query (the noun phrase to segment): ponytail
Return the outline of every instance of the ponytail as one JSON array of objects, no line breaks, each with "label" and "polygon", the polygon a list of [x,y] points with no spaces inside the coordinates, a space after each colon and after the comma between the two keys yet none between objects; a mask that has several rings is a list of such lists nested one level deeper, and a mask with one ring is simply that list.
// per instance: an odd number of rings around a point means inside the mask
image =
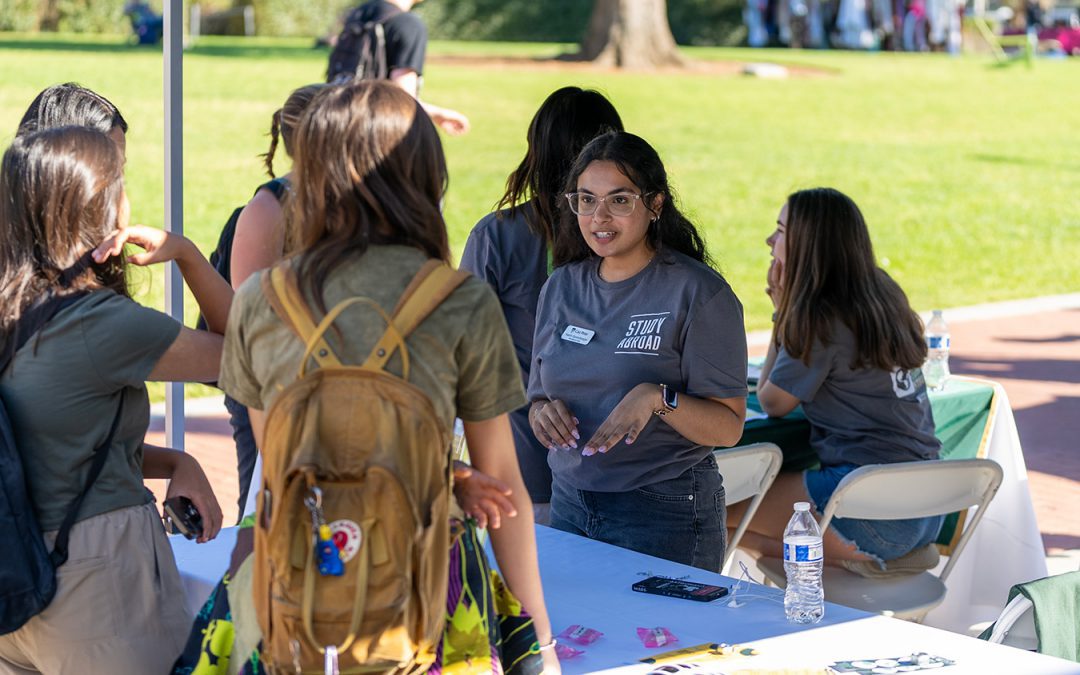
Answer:
[{"label": "ponytail", "polygon": [[279,109],[272,115],[272,124],[270,132],[271,140],[268,151],[259,156],[263,158],[265,167],[267,172],[271,178],[276,178],[273,168],[273,162],[280,135],[280,121],[283,110]]}]

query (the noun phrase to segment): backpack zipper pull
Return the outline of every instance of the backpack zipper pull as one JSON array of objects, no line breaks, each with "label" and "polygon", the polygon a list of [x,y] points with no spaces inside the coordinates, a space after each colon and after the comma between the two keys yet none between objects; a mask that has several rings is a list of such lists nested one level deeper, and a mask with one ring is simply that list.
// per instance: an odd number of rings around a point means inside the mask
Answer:
[{"label": "backpack zipper pull", "polygon": [[324,576],[342,576],[344,572],[344,563],[337,547],[333,542],[331,529],[326,522],[322,506],[322,490],[316,486],[312,486],[309,491],[309,495],[303,500],[310,513],[312,522],[315,557],[319,573]]},{"label": "backpack zipper pull", "polygon": [[328,646],[325,648],[324,659],[324,675],[339,675],[338,650],[336,646]]}]

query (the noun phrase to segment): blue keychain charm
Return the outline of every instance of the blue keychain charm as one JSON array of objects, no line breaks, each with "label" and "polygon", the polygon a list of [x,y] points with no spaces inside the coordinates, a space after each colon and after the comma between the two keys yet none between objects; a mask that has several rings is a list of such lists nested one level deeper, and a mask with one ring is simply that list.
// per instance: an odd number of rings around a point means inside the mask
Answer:
[{"label": "blue keychain charm", "polygon": [[314,544],[314,552],[319,573],[324,576],[342,576],[344,572],[344,562],[340,553],[332,538],[331,528],[326,523],[322,508],[322,491],[316,486],[311,486],[310,495],[303,500],[311,515]]},{"label": "blue keychain charm", "polygon": [[318,538],[316,551],[318,570],[323,576],[342,576],[344,572],[344,564],[339,551],[332,539],[329,526],[321,523],[318,529]]}]

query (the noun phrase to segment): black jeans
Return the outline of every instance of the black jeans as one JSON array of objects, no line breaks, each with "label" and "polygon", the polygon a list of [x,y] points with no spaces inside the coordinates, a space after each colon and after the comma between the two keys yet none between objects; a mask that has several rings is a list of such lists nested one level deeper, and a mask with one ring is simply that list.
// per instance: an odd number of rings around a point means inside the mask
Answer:
[{"label": "black jeans", "polygon": [[258,452],[248,414],[247,407],[226,395],[224,399],[225,406],[230,415],[230,424],[233,429],[233,436],[237,454],[237,462],[239,489],[238,509],[239,513],[238,521],[244,517],[244,507],[247,501],[250,484],[257,458]]},{"label": "black jeans", "polygon": [[726,518],[725,493],[715,460],[711,454],[678,477],[625,492],[600,492],[577,490],[556,477],[553,484],[551,522],[552,527],[646,554],[714,572],[720,572],[726,546]]}]

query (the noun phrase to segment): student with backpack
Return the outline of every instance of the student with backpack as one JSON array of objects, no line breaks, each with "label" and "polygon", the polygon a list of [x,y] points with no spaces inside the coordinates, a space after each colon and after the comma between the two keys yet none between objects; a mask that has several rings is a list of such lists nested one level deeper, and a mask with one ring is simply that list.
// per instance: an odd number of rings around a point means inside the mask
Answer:
[{"label": "student with backpack", "polygon": [[[290,189],[291,171],[281,176],[274,176],[273,162],[278,146],[283,146],[287,157],[292,158],[296,125],[314,96],[329,85],[311,84],[297,89],[290,94],[282,107],[273,113],[270,132],[271,140],[269,149],[263,156],[266,169],[272,179],[259,187],[247,205],[235,210],[223,229],[216,248],[210,259],[222,277],[236,290],[253,274],[274,264],[284,256],[285,242],[285,203]],[[477,519],[482,528],[490,521],[497,527],[502,512],[513,511],[503,498],[506,487],[477,472],[460,464],[455,467],[456,477],[466,488],[456,494],[468,514]],[[225,395],[225,405],[230,414],[230,421],[237,450],[240,516],[255,511],[254,495],[248,492],[253,476],[257,476],[258,450],[253,437],[246,407]]]},{"label": "student with backpack", "polygon": [[[494,212],[481,219],[469,234],[459,266],[487,281],[499,297],[513,340],[524,383],[528,383],[538,296],[552,269],[551,252],[567,170],[583,147],[601,132],[623,129],[622,121],[613,105],[599,92],[569,86],[553,91],[541,105],[528,127],[526,153],[520,164],[507,178],[506,190]],[[532,501],[537,521],[546,524],[550,518],[551,472],[547,462],[547,448],[538,442],[530,429],[527,405],[510,414],[520,468]]]},{"label": "student with backpack", "polygon": [[[192,456],[143,444],[150,409],[144,381],[208,381],[217,377],[224,326],[233,294],[189,240],[152,228],[128,225],[130,209],[123,187],[123,155],[115,141],[96,129],[61,127],[19,135],[4,154],[0,170],[0,295],[0,332],[10,361],[0,377],[0,394],[36,521],[46,545],[54,554],[55,591],[43,610],[19,625],[5,625],[0,640],[0,673],[162,673],[179,651],[190,619],[183,600],[184,593],[169,543],[143,478],[170,478],[169,496],[185,495],[197,504],[204,523],[203,542],[216,536],[222,517],[205,476]],[[207,318],[211,332],[190,330],[166,315],[134,303],[127,289],[126,264],[146,265],[175,260]],[[7,585],[18,556],[7,546],[0,562]],[[52,315],[27,335],[27,324],[44,306]],[[125,243],[142,247],[146,252],[120,258]],[[0,598],[6,611],[12,587],[4,585]]]},{"label": "student with backpack", "polygon": [[[338,84],[356,80],[373,79],[389,79],[419,101],[427,46],[427,29],[422,19],[411,12],[412,8],[423,0],[372,0],[350,11],[329,58],[327,82]],[[469,130],[469,122],[466,116],[457,111],[421,101],[423,108],[439,128],[452,135],[464,134]]]},{"label": "student with backpack", "polygon": [[[258,667],[319,668],[332,661],[344,672],[359,665],[392,669],[410,667],[439,673],[455,664],[481,669],[526,667],[538,656],[549,673],[559,669],[540,584],[531,511],[514,454],[508,413],[524,404],[520,374],[497,299],[484,282],[450,269],[447,231],[439,209],[448,177],[436,129],[415,100],[388,82],[356,82],[319,92],[296,129],[292,196],[287,210],[288,259],[249,279],[239,290],[226,343],[220,387],[248,407],[265,463],[255,527],[255,550],[249,580],[251,595],[238,588],[235,596],[255,604],[232,615],[257,616],[262,642]],[[463,418],[470,454],[478,469],[511,486],[516,515],[491,532],[493,547],[509,589],[521,602],[493,603],[507,591],[491,586],[490,574],[468,575],[468,557],[483,557],[472,527],[450,501],[450,446],[454,417]],[[487,617],[481,626],[464,620],[466,615]],[[506,607],[523,607],[527,615],[512,610],[496,625]],[[476,600],[485,604],[470,613],[463,608]]]}]

